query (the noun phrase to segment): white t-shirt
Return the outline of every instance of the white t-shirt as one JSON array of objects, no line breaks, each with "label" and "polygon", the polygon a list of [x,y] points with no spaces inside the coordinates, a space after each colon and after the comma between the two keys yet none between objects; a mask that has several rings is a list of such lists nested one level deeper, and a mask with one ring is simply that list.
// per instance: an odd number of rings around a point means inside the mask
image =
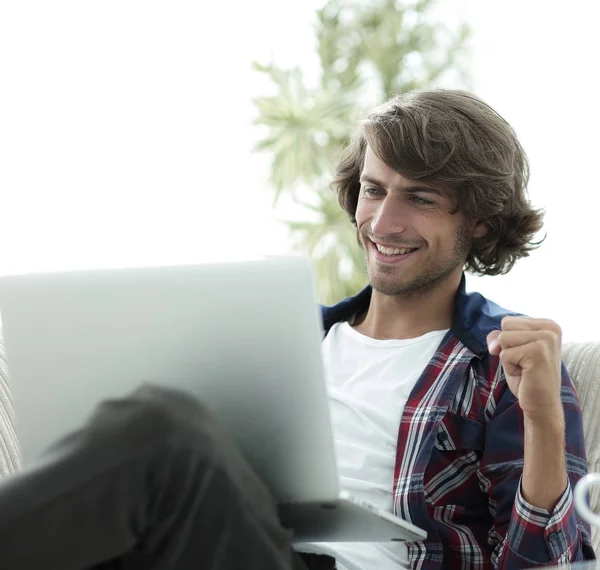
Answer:
[{"label": "white t-shirt", "polygon": [[[342,487],[356,497],[367,501],[384,510],[392,512],[392,492],[396,452],[401,415],[411,391],[448,330],[430,332],[417,338],[402,340],[377,340],[363,335],[352,328],[348,322],[334,324],[324,340],[322,347],[329,395],[336,455]],[[336,558],[338,570],[395,570],[409,566],[405,543],[316,543],[297,545],[299,551],[327,554]]]}]

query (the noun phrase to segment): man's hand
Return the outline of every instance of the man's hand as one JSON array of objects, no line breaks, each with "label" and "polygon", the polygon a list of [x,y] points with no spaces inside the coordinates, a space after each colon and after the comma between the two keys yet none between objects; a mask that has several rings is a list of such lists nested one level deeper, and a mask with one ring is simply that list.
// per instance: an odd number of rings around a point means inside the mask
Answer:
[{"label": "man's hand", "polygon": [[487,337],[489,353],[493,355],[499,355],[509,387],[517,399],[524,414],[530,420],[539,420],[562,419],[563,412],[560,394],[561,384],[561,358],[562,332],[560,327],[552,320],[521,317],[505,317],[502,321],[500,330],[492,331]]},{"label": "man's hand", "polygon": [[551,513],[568,485],[565,455],[564,415],[561,398],[561,355],[562,333],[559,326],[551,320],[520,317],[507,317],[502,320],[501,330],[491,332],[487,337],[489,354],[499,355],[505,374],[508,386],[517,399],[524,415],[524,460],[521,492],[526,501]]}]

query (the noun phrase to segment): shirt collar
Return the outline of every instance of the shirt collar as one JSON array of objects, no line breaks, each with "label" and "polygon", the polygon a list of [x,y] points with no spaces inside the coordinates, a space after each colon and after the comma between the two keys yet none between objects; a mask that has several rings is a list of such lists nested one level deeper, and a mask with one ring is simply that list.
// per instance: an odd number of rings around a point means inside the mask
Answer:
[{"label": "shirt collar", "polygon": [[[517,314],[508,311],[477,293],[468,293],[466,289],[466,278],[463,272],[456,296],[455,308],[451,328],[452,333],[470,350],[480,358],[487,354],[487,336],[492,330],[500,328],[501,321],[504,316]],[[327,334],[332,326],[338,322],[351,320],[358,313],[362,313],[368,309],[372,291],[371,286],[366,286],[357,295],[347,298],[332,306],[322,306],[322,313],[324,333]]]}]

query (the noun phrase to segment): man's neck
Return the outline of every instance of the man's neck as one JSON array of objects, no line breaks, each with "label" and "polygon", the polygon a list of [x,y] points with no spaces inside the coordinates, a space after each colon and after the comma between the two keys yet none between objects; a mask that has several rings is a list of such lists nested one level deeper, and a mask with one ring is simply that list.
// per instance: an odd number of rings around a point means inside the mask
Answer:
[{"label": "man's neck", "polygon": [[451,325],[454,311],[456,293],[460,284],[461,274],[457,278],[451,275],[447,280],[430,291],[405,296],[401,295],[387,296],[373,290],[368,310],[364,315],[359,316],[353,327],[360,333],[375,339],[403,339],[416,338],[431,331],[448,329]]}]

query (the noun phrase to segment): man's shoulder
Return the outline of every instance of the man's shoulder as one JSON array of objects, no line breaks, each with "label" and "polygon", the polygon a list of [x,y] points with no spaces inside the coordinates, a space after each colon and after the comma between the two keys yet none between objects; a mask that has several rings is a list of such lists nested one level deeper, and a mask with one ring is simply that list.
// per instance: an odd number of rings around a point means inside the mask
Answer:
[{"label": "man's shoulder", "polygon": [[508,316],[524,316],[524,314],[505,308],[477,291],[467,291],[466,284],[466,277],[464,273],[456,296],[455,311],[453,322],[454,333],[474,352],[480,354],[487,353],[487,337],[490,332],[501,328],[502,319]]},{"label": "man's shoulder", "polygon": [[455,316],[455,324],[461,328],[478,342],[485,345],[487,335],[494,330],[500,329],[503,318],[510,316],[523,316],[522,314],[506,308],[487,298],[478,292],[470,292],[462,291],[457,297]]}]

